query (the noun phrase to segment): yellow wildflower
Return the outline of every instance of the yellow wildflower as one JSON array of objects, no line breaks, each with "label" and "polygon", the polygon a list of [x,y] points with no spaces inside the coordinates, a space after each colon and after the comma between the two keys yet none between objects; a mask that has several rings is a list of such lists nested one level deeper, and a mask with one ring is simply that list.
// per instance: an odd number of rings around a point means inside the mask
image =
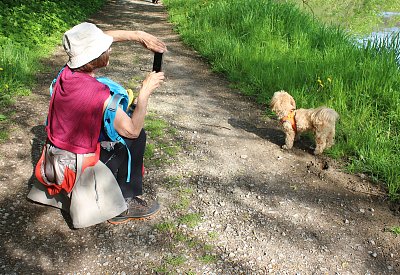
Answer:
[{"label": "yellow wildflower", "polygon": [[318,78],[318,80],[317,81],[319,86],[324,87],[322,80]]}]

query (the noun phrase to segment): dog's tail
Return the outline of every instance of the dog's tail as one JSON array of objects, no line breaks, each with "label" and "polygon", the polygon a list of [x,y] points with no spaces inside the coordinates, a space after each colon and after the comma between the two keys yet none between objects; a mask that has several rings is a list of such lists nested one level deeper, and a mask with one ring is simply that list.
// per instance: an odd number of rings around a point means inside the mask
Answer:
[{"label": "dog's tail", "polygon": [[339,119],[339,114],[334,110],[330,108],[324,107],[320,107],[316,109],[314,113],[315,119],[319,120],[320,121],[324,121],[334,123]]}]

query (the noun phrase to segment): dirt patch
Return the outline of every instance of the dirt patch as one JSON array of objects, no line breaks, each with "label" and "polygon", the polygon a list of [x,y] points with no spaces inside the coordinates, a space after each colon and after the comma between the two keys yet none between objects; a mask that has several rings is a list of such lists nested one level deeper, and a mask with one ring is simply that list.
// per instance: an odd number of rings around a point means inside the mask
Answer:
[{"label": "dirt patch", "polygon": [[[166,83],[151,97],[150,110],[178,131],[173,139],[183,149],[174,160],[160,167],[148,167],[145,188],[156,193],[163,207],[161,212],[155,219],[116,226],[106,223],[79,230],[70,229],[67,215],[56,209],[40,206],[26,201],[27,190],[33,179],[32,171],[39,155],[45,136],[43,123],[46,117],[48,102],[48,85],[59,69],[66,61],[61,48],[47,62],[46,71],[38,74],[39,85],[31,96],[23,99],[17,104],[10,140],[0,146],[0,239],[1,243],[0,274],[142,274],[159,273],[186,274],[322,274],[400,274],[400,239],[387,229],[393,226],[400,226],[398,205],[390,205],[384,191],[362,175],[350,175],[341,170],[342,165],[326,157],[313,157],[311,142],[304,138],[290,151],[280,150],[285,138],[277,122],[264,116],[265,106],[260,106],[231,88],[225,78],[211,72],[207,63],[191,49],[184,45],[167,20],[166,11],[162,4],[154,5],[149,1],[117,0],[110,3],[90,20],[105,29],[140,29],[160,37],[167,43],[169,51],[165,56],[164,68],[167,78]],[[129,79],[144,77],[144,69],[151,69],[152,54],[133,43],[114,44],[110,66],[101,72],[125,85]],[[193,226],[182,218],[197,220]]]}]

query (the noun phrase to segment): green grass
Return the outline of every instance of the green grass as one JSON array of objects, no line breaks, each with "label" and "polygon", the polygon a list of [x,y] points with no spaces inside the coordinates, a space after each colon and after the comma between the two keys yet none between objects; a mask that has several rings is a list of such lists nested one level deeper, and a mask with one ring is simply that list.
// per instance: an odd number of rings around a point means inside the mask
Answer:
[{"label": "green grass", "polygon": [[171,205],[171,208],[176,211],[177,210],[187,210],[190,205],[191,199],[187,197],[182,197],[182,196],[178,198],[177,202]]},{"label": "green grass", "polygon": [[[91,0],[87,1],[71,0],[60,1],[50,0],[28,1],[22,0],[0,1],[0,116],[6,116],[7,110],[11,109],[12,104],[21,96],[29,95],[35,83],[35,75],[41,68],[41,60],[51,54],[56,44],[61,44],[62,33],[77,23],[83,20],[97,10],[104,4],[105,0]],[[2,122],[1,140],[8,136],[8,120]]]},{"label": "green grass", "polygon": [[9,105],[14,97],[29,94],[30,90],[34,81],[34,75],[40,67],[40,59],[51,53],[55,45],[61,42],[62,33],[97,10],[104,4],[105,0],[98,0],[84,1],[72,0],[60,1],[50,0],[30,1],[17,0],[13,1],[0,1],[0,105]]},{"label": "green grass", "polygon": [[180,186],[177,192],[176,198],[173,204],[171,204],[171,209],[175,211],[183,211],[188,209],[190,205],[191,200],[191,196],[193,193],[193,189]]},{"label": "green grass", "polygon": [[172,270],[177,268],[178,267],[183,265],[186,261],[186,257],[182,255],[174,255],[172,256],[167,256],[162,259],[162,263],[160,266],[153,268],[153,271],[157,273],[155,274],[176,274],[170,270]]},{"label": "green grass", "polygon": [[3,124],[5,124],[6,119],[7,121],[7,116],[3,114],[0,114],[0,129],[1,127],[0,134],[0,141],[4,140],[8,138],[8,132],[5,130],[3,130]]},{"label": "green grass", "polygon": [[216,263],[217,261],[217,257],[213,255],[208,254],[204,254],[204,255],[200,257],[200,261],[206,264]]},{"label": "green grass", "polygon": [[[180,254],[183,247],[191,258],[196,260],[201,264],[214,264],[218,259],[216,252],[216,247],[212,244],[208,243],[206,239],[215,240],[218,235],[216,232],[211,232],[208,235],[209,238],[200,238],[191,232],[190,229],[198,225],[201,221],[201,214],[197,213],[185,213],[183,214],[178,214],[174,220],[169,219],[158,223],[154,225],[154,229],[158,230],[160,234],[162,234],[163,245],[168,247],[170,253],[173,253],[173,256],[168,256],[162,259],[161,263],[157,267],[153,267],[153,271],[164,274],[171,274],[176,267],[184,264],[187,258]],[[184,189],[182,192],[186,194],[191,192]],[[192,274],[190,270],[184,274]],[[186,228],[182,227],[183,224],[187,226]]]},{"label": "green grass", "polygon": [[399,236],[400,234],[400,226],[394,226],[390,228],[389,231],[396,235],[397,236]]},{"label": "green grass", "polygon": [[[196,213],[192,214],[186,214],[178,216],[177,221],[167,220],[154,225],[154,228],[164,235],[162,239],[164,240],[164,245],[168,247],[170,253],[174,253],[174,255],[163,258],[160,264],[152,269],[156,272],[164,274],[171,274],[176,267],[183,265],[186,261],[186,257],[180,254],[183,246],[186,252],[190,254],[191,258],[199,261],[199,263],[206,264],[214,264],[217,260],[217,256],[214,255],[215,251],[215,246],[211,244],[207,244],[206,240],[200,239],[186,229],[182,229],[178,224],[187,224],[189,229],[196,225],[200,222],[200,215]],[[184,274],[192,274],[190,270]]]},{"label": "green grass", "polygon": [[161,232],[172,232],[176,230],[176,225],[171,221],[165,221],[160,223],[159,223],[154,226],[155,228]]},{"label": "green grass", "polygon": [[185,263],[186,262],[186,258],[185,257],[181,255],[176,255],[178,256],[171,256],[166,258],[165,260],[166,264],[170,265],[174,267],[179,266]]},{"label": "green grass", "polygon": [[183,215],[179,218],[179,222],[180,224],[184,224],[188,226],[190,228],[196,227],[201,221],[201,214],[199,213],[190,213]]},{"label": "green grass", "polygon": [[7,131],[1,130],[0,131],[0,141],[8,139],[9,135]]},{"label": "green grass", "polygon": [[191,195],[193,194],[193,190],[190,188],[185,188],[181,186],[178,189],[175,202],[171,205],[171,209],[175,211],[181,211],[186,210],[189,208],[191,201]]},{"label": "green grass", "polygon": [[213,240],[217,239],[218,235],[218,233],[213,231],[212,231],[208,233],[208,236],[211,237],[209,238]]},{"label": "green grass", "polygon": [[167,163],[172,162],[177,155],[181,149],[180,144],[173,140],[173,136],[176,134],[174,129],[167,124],[164,120],[158,118],[156,114],[150,112],[146,117],[144,127],[147,133],[148,141],[146,145],[145,153],[144,157],[146,162],[146,166],[150,166],[159,167]]},{"label": "green grass", "polygon": [[[389,194],[392,199],[399,198],[400,182],[400,160],[397,156],[400,151],[400,74],[394,49],[385,47],[388,44],[399,46],[400,42],[399,36],[382,42],[369,43],[365,48],[356,43],[356,37],[336,25],[325,24],[295,4],[284,1],[258,0],[218,0],[214,1],[174,0],[165,0],[171,20],[185,42],[207,58],[213,70],[225,74],[234,86],[266,107],[274,91],[283,89],[288,91],[295,97],[298,107],[309,108],[323,105],[336,109],[340,116],[340,120],[337,126],[337,144],[325,154],[347,161],[349,171],[368,173],[372,178],[387,184]],[[372,13],[378,5],[368,6],[367,12]]]},{"label": "green grass", "polygon": [[38,68],[37,64],[35,64],[39,57],[36,53],[31,53],[29,49],[20,45],[13,43],[11,40],[0,37],[0,106],[5,107],[13,103],[15,97],[23,95],[28,95],[30,91],[29,89],[32,85],[34,80],[34,73],[36,68]]},{"label": "green grass", "polygon": [[168,177],[164,179],[163,184],[166,188],[170,189],[175,188],[177,188],[181,186],[181,182],[183,178],[182,176],[168,176]]}]

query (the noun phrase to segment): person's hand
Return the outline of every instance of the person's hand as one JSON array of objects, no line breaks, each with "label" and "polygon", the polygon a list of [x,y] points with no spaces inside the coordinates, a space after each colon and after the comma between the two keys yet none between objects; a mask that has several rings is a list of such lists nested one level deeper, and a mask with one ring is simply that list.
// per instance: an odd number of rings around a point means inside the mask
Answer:
[{"label": "person's hand", "polygon": [[149,96],[155,89],[159,87],[164,80],[164,72],[160,72],[156,73],[157,72],[152,72],[148,74],[142,85],[141,94]]},{"label": "person's hand", "polygon": [[154,52],[158,52],[162,53],[167,51],[166,45],[160,40],[154,36],[148,33],[142,31],[138,31],[139,41],[144,47]]}]

